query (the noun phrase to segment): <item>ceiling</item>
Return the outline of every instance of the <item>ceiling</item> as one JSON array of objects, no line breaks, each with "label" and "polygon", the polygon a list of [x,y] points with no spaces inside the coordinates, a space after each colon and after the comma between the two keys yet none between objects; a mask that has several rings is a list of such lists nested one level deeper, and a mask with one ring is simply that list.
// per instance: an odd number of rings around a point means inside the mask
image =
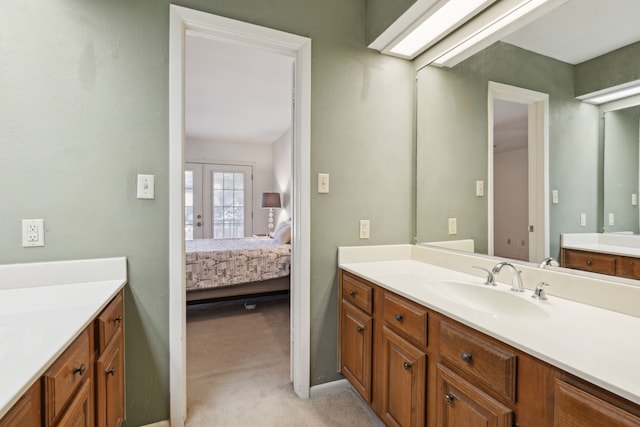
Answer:
[{"label": "ceiling", "polygon": [[197,35],[188,34],[186,39],[185,58],[185,134],[188,139],[198,139],[217,142],[248,143],[271,144],[291,127],[292,114],[293,58],[261,48],[243,43],[214,40]]},{"label": "ceiling", "polygon": [[640,0],[569,0],[545,15],[501,40],[525,49],[575,65],[640,40],[640,25],[638,21],[640,14]]}]

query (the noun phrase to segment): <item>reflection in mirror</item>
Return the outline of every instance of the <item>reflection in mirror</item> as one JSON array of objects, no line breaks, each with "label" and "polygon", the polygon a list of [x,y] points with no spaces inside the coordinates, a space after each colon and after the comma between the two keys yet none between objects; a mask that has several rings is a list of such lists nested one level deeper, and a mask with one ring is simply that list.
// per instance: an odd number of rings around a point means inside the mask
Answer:
[{"label": "reflection in mirror", "polygon": [[604,232],[626,232],[639,234],[638,196],[639,174],[638,168],[639,156],[640,121],[640,106],[632,107],[604,112],[604,220]]},{"label": "reflection in mirror", "polygon": [[[605,209],[614,209],[605,198],[603,126],[601,107],[580,101],[577,96],[640,79],[640,26],[633,24],[634,35],[622,28],[633,8],[637,8],[639,3],[631,0],[616,1],[616,6],[590,0],[570,0],[546,16],[450,68],[440,68],[430,65],[417,70],[417,136],[416,229],[418,242],[473,239],[476,253],[490,254],[489,233],[489,200],[494,190],[489,184],[490,157],[488,117],[489,113],[488,90],[489,82],[497,82],[546,94],[549,98],[548,135],[548,183],[544,194],[548,205],[549,255],[559,260],[561,233],[601,233],[605,228]],[[528,27],[532,28],[533,40],[542,37],[554,50],[570,54],[566,60],[556,53],[550,54],[526,44]],[[579,33],[576,27],[592,33],[590,25],[582,25],[581,20],[588,18],[598,22],[598,15],[603,18],[595,41]],[[628,156],[635,158],[635,186],[624,189],[626,203],[631,206],[631,194],[638,192],[637,152]],[[627,39],[604,46],[601,41],[623,33]],[[516,236],[501,237],[501,244],[518,243],[522,240]],[[476,196],[476,181],[487,183],[483,196]],[[637,206],[635,210],[635,225],[614,229],[638,231]],[[449,218],[456,218],[457,229],[455,234],[449,234]],[[549,42],[544,33],[565,33],[554,42]],[[562,16],[562,25],[550,25],[556,13]],[[614,223],[622,220],[627,214],[615,213]],[[617,27],[614,32],[606,28],[606,21]],[[515,204],[520,202],[516,196],[506,198]],[[538,263],[543,258],[539,256],[528,260]]]}]

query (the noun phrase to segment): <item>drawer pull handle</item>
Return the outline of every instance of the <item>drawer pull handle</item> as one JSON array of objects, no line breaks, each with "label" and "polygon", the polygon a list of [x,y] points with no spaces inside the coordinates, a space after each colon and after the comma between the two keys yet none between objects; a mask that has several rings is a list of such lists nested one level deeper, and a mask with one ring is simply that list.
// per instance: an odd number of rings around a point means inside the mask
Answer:
[{"label": "drawer pull handle", "polygon": [[395,314],[395,316],[394,316],[396,321],[401,322],[403,321],[403,316],[400,314]]},{"label": "drawer pull handle", "polygon": [[586,265],[591,266],[592,264],[593,263],[589,260],[587,260],[586,263]]},{"label": "drawer pull handle", "polygon": [[410,370],[412,367],[412,363],[408,362],[405,361],[403,364],[404,369],[406,370]]},{"label": "drawer pull handle", "polygon": [[350,290],[349,293],[351,297],[355,297],[357,293],[355,290]]},{"label": "drawer pull handle", "polygon": [[114,321],[114,322],[118,323],[122,321],[122,316],[118,316],[113,319]]},{"label": "drawer pull handle", "polygon": [[83,376],[86,371],[86,367],[85,364],[80,364],[82,365],[78,368],[74,368],[72,371],[73,376],[74,375],[79,372],[80,376]]},{"label": "drawer pull handle", "polygon": [[471,362],[473,357],[471,353],[466,352],[462,352],[464,353],[461,353],[461,358],[464,362],[469,363]]},{"label": "drawer pull handle", "polygon": [[362,332],[364,331],[364,327],[360,326],[358,326],[357,329],[357,331],[361,333]]},{"label": "drawer pull handle", "polygon": [[115,376],[116,370],[115,366],[114,368],[108,369],[110,370],[105,371],[106,375],[110,375]]},{"label": "drawer pull handle", "polygon": [[444,399],[446,404],[451,404],[454,400],[455,397],[453,393],[448,393],[444,395]]}]

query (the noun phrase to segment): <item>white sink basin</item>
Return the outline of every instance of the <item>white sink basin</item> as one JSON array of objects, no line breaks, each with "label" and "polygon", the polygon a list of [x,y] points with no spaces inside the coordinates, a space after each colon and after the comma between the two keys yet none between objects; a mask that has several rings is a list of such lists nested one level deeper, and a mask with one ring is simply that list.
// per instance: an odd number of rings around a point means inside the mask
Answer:
[{"label": "white sink basin", "polygon": [[432,282],[428,284],[429,290],[435,292],[441,297],[452,301],[489,314],[495,317],[511,317],[532,318],[541,319],[550,317],[548,313],[540,306],[541,301],[532,299],[529,294],[507,291],[488,286],[471,284],[462,282],[448,281]]}]

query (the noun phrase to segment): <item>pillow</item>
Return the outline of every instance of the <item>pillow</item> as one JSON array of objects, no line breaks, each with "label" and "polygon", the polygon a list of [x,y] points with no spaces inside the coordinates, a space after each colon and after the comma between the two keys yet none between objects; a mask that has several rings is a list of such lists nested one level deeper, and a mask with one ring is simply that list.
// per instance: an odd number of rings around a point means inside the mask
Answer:
[{"label": "pillow", "polygon": [[290,243],[291,239],[291,224],[290,220],[280,223],[274,232],[272,238],[282,244],[286,244]]},{"label": "pillow", "polygon": [[285,228],[288,223],[290,227],[290,219],[289,219],[278,223],[278,224],[271,235],[271,237],[275,239],[275,237],[276,235],[281,233],[283,228]]}]

